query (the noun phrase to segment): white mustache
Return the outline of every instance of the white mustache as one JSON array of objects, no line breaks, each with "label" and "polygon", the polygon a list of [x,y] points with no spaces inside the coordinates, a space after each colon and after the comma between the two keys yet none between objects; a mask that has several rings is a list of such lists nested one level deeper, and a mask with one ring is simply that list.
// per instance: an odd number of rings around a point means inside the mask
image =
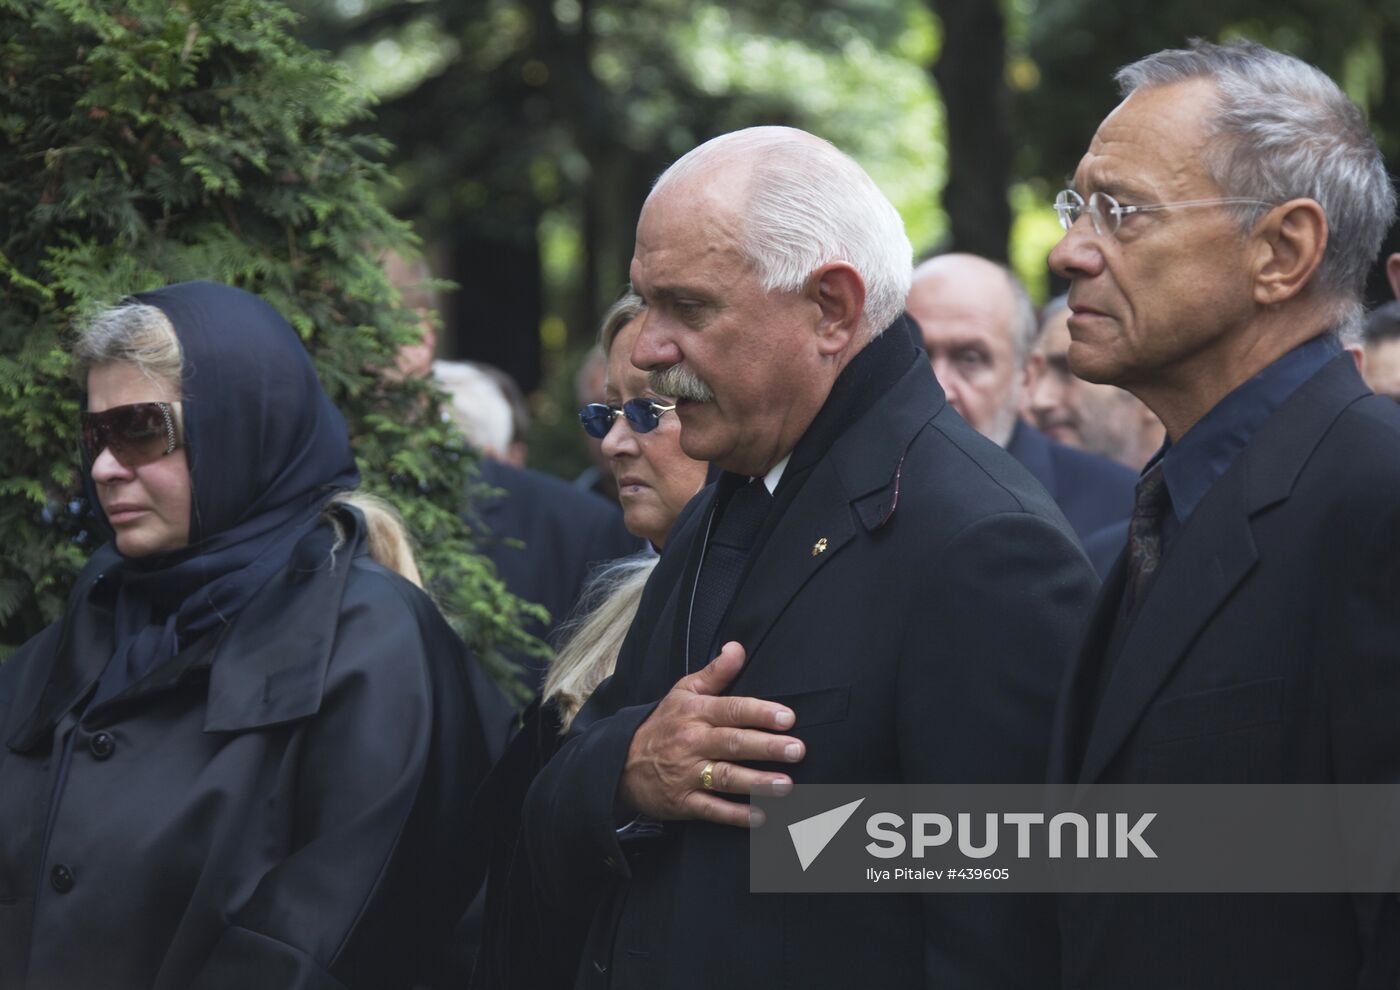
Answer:
[{"label": "white mustache", "polygon": [[701,378],[678,363],[662,370],[655,370],[648,373],[648,384],[653,391],[676,399],[700,402],[712,402],[714,398],[712,390]]}]

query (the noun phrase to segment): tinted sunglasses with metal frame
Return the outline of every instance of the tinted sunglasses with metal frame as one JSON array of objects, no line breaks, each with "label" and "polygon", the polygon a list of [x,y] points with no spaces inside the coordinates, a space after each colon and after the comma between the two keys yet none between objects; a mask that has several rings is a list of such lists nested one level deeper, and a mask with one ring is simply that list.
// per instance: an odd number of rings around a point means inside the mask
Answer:
[{"label": "tinted sunglasses with metal frame", "polygon": [[619,412],[623,415],[634,432],[641,434],[649,433],[658,426],[661,415],[676,408],[674,404],[664,405],[654,400],[640,397],[625,401],[620,408],[601,403],[588,404],[580,410],[579,415],[583,428],[588,435],[600,440],[607,436]]},{"label": "tinted sunglasses with metal frame", "polygon": [[179,403],[143,402],[114,407],[97,413],[83,412],[80,418],[80,442],[84,459],[91,466],[106,448],[119,463],[129,468],[145,465],[173,452],[183,445]]}]

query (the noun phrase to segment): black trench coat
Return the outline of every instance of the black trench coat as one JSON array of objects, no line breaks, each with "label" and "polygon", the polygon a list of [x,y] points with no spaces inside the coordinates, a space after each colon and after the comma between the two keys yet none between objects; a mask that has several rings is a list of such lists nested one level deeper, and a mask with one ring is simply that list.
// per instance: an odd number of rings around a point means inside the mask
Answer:
[{"label": "black trench coat", "polygon": [[[490,765],[479,710],[496,704],[463,646],[421,590],[369,560],[358,535],[331,557],[330,529],[324,525],[301,541],[287,569],[268,583],[230,625],[195,642],[77,722],[73,712],[111,654],[111,595],[103,586],[99,556],[84,574],[68,613],[0,667],[0,990],[312,988],[406,987],[460,914],[481,881],[480,843],[467,836],[469,798]],[[75,743],[64,783],[55,795],[55,772],[69,734]]]}]

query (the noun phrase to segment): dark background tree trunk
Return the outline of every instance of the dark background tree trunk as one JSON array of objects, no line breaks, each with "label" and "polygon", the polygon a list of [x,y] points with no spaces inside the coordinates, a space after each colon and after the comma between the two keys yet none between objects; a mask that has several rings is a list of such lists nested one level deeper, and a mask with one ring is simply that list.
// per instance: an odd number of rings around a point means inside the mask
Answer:
[{"label": "dark background tree trunk", "polygon": [[947,128],[948,179],[942,202],[950,221],[951,249],[1006,262],[1012,213],[1007,198],[1011,159],[1008,90],[1004,79],[1005,37],[1003,18],[998,0],[930,0],[931,8],[943,23],[942,51],[932,73],[945,105]]}]

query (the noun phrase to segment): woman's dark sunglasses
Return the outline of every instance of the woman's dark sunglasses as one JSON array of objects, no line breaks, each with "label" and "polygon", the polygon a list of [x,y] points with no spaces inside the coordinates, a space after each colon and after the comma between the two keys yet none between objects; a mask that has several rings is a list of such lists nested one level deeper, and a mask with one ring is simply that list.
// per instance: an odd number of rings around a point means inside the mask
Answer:
[{"label": "woman's dark sunglasses", "polygon": [[580,420],[586,433],[597,439],[602,439],[608,434],[618,413],[624,415],[633,431],[640,434],[649,433],[657,427],[662,414],[675,409],[675,405],[663,405],[648,398],[635,398],[623,403],[620,409],[601,403],[594,403],[584,406],[579,413]]},{"label": "woman's dark sunglasses", "polygon": [[80,439],[83,456],[90,466],[105,449],[110,450],[116,461],[129,468],[144,465],[172,452],[182,445],[179,403],[143,402],[114,407],[97,413],[83,412],[80,417],[81,429]]}]

